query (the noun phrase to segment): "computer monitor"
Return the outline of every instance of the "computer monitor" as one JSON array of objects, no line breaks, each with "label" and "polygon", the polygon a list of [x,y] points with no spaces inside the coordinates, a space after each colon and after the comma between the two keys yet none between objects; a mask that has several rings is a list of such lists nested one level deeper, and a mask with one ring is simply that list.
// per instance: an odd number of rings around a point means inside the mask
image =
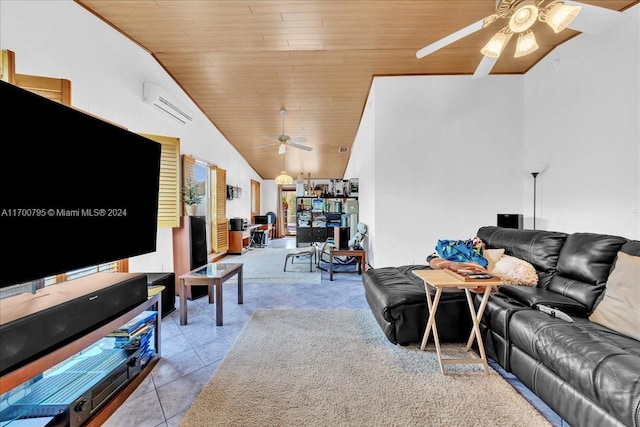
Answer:
[{"label": "computer monitor", "polygon": [[254,218],[254,223],[257,224],[269,224],[269,216],[267,215],[255,215]]}]

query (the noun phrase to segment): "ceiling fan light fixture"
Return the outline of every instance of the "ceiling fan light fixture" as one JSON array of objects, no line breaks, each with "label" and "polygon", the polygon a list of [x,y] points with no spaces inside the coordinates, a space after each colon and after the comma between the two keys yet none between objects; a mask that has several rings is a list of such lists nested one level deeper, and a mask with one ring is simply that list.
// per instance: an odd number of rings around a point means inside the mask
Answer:
[{"label": "ceiling fan light fixture", "polygon": [[285,185],[292,184],[293,182],[293,178],[286,173],[286,171],[281,171],[281,174],[275,178],[275,183],[279,185]]},{"label": "ceiling fan light fixture", "polygon": [[284,154],[286,151],[286,145],[285,143],[281,143],[278,150],[278,154]]},{"label": "ceiling fan light fixture", "polygon": [[515,33],[521,33],[528,30],[536,21],[538,18],[539,10],[533,1],[524,2],[514,11],[509,20],[509,29]]},{"label": "ceiling fan light fixture", "polygon": [[538,45],[534,33],[531,31],[527,31],[520,34],[518,38],[515,52],[514,57],[520,57],[525,56],[533,52],[538,49]]},{"label": "ceiling fan light fixture", "polygon": [[581,6],[573,6],[567,5],[561,2],[556,2],[549,5],[541,14],[541,20],[547,23],[553,30],[556,34],[567,28],[576,17],[581,10]]},{"label": "ceiling fan light fixture", "polygon": [[498,58],[504,49],[513,34],[507,27],[494,35],[489,41],[481,50],[482,54],[489,57]]},{"label": "ceiling fan light fixture", "polygon": [[293,178],[289,175],[287,173],[284,169],[285,169],[285,158],[284,154],[282,155],[283,161],[283,169],[280,174],[275,179],[275,183],[278,185],[285,185],[292,184],[293,182]]}]

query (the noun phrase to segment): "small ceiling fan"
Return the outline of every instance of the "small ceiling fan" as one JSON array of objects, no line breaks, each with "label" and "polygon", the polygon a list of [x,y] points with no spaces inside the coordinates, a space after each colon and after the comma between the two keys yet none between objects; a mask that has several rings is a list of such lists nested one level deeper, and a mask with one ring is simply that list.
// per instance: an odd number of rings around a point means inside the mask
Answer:
[{"label": "small ceiling fan", "polygon": [[287,110],[283,108],[279,111],[282,118],[282,133],[274,137],[263,136],[263,138],[273,141],[272,143],[255,147],[256,148],[260,148],[279,145],[278,154],[284,154],[286,151],[286,147],[289,146],[307,151],[310,151],[314,148],[307,146],[299,144],[307,141],[306,137],[300,137],[292,138],[288,135],[285,134],[285,129],[284,122]]},{"label": "small ceiling fan", "polygon": [[518,34],[515,57],[525,56],[539,48],[532,28],[537,21],[544,22],[552,28],[555,33],[559,33],[566,28],[594,35],[600,34],[621,16],[622,12],[568,0],[496,0],[496,12],[453,33],[417,51],[416,57],[420,59],[498,21],[504,22],[503,27],[499,29],[481,50],[483,57],[472,78],[479,78],[489,74],[511,38],[514,34]]}]

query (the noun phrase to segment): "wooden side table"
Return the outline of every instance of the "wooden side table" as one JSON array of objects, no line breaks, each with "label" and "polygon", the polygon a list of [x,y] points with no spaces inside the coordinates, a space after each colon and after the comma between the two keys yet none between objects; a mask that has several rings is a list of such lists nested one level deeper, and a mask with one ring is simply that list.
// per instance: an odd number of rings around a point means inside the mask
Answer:
[{"label": "wooden side table", "polygon": [[362,272],[366,270],[366,251],[363,249],[343,249],[331,248],[329,258],[329,269],[330,281],[334,280],[333,279],[333,261],[334,257],[339,256],[350,256],[358,258],[358,268],[357,270],[358,274],[362,274]]},{"label": "wooden side table", "polygon": [[208,292],[209,304],[214,303],[213,290],[215,286],[216,322],[217,327],[223,325],[223,297],[222,286],[224,282],[235,275],[238,275],[238,304],[243,304],[243,264],[239,263],[210,263],[179,277],[180,281],[180,325],[187,325],[187,307],[186,288],[189,286],[200,285],[204,285],[208,286]]},{"label": "wooden side table", "polygon": [[[480,329],[480,322],[493,287],[503,284],[498,278],[471,282],[466,282],[455,277],[443,270],[413,270],[413,273],[424,281],[429,313],[426,329],[421,344],[421,350],[425,349],[431,330],[433,331],[434,341],[442,374],[446,374],[444,365],[453,364],[473,363],[482,365],[486,373],[490,373]],[[455,359],[451,358],[443,359],[435,319],[442,291],[446,288],[453,288],[464,289],[473,325],[465,350],[469,351],[475,339],[477,339],[480,358]],[[482,292],[484,296],[476,313],[471,295],[471,291]],[[434,287],[437,292],[432,299],[428,286]],[[484,288],[480,291],[479,287]]]}]

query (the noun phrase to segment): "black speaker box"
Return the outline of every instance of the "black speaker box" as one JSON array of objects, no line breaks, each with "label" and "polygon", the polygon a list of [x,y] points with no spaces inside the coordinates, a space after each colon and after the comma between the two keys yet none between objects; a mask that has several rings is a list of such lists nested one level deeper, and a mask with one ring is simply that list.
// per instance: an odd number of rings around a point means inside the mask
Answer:
[{"label": "black speaker box", "polygon": [[[190,226],[190,271],[208,263],[207,253],[206,232],[206,216],[189,216]],[[196,299],[208,294],[208,288],[204,286],[191,286],[189,298],[191,300]]]},{"label": "black speaker box", "polygon": [[497,214],[497,226],[499,227],[517,229],[523,229],[523,214]]},{"label": "black speaker box", "polygon": [[175,273],[146,273],[148,286],[156,286],[161,285],[166,287],[162,292],[161,297],[161,302],[162,310],[161,317],[163,318],[175,310]]},{"label": "black speaker box", "polygon": [[45,287],[34,293],[22,294],[0,300],[0,375],[24,365],[76,339],[90,331],[114,319],[146,301],[148,297],[146,273],[111,273],[103,272]]}]

